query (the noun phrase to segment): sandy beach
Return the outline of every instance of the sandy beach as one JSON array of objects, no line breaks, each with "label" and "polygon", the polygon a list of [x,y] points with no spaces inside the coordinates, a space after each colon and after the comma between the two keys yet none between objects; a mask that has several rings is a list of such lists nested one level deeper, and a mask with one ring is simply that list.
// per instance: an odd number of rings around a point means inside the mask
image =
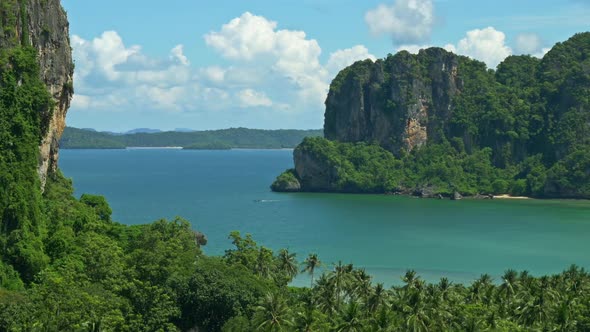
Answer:
[{"label": "sandy beach", "polygon": [[524,196],[513,196],[506,194],[502,194],[504,195],[494,195],[493,198],[496,199],[532,199],[532,198]]}]

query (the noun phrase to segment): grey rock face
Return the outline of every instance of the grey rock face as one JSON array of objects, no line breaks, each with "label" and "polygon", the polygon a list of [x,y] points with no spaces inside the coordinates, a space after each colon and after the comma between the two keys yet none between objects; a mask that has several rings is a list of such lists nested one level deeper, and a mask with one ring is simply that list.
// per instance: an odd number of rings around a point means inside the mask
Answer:
[{"label": "grey rock face", "polygon": [[57,169],[59,153],[59,141],[65,127],[65,119],[73,94],[73,73],[74,69],[69,34],[69,23],[65,12],[61,5],[59,0],[28,0],[27,5],[31,43],[38,51],[42,78],[46,84],[55,102],[55,106],[50,115],[46,119],[48,128],[40,146],[40,156],[39,173],[42,185],[44,186],[48,172],[53,172]]},{"label": "grey rock face", "polygon": [[318,158],[312,154],[297,147],[294,151],[295,170],[298,176],[300,183],[300,187],[310,191],[330,191],[334,187],[334,183],[337,178],[337,170],[330,167],[325,160]]},{"label": "grey rock face", "polygon": [[395,154],[422,146],[429,140],[438,141],[445,129],[445,123],[450,117],[453,96],[459,93],[463,83],[457,78],[458,56],[439,48],[422,49],[418,55],[412,55],[407,52],[401,52],[384,60],[358,62],[341,72],[332,84],[326,103],[324,131],[327,139],[345,142],[377,142],[382,146]]},{"label": "grey rock face", "polygon": [[[69,23],[65,12],[61,5],[60,0],[28,0],[24,2],[26,15],[20,15],[20,5],[15,6],[17,40],[22,42],[24,36],[28,37],[27,44],[33,46],[38,52],[41,78],[45,83],[55,103],[53,109],[43,110],[41,126],[44,134],[39,149],[39,164],[38,171],[43,189],[49,172],[54,172],[57,168],[59,149],[59,140],[65,127],[65,119],[73,94],[73,75],[74,67],[69,36]],[[0,39],[0,47],[11,47],[12,41]],[[22,34],[26,31],[26,35]]]}]

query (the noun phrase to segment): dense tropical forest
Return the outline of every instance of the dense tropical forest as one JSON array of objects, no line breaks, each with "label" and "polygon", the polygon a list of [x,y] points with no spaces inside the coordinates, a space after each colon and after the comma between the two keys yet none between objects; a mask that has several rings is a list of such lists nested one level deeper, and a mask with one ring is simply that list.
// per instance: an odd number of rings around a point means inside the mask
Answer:
[{"label": "dense tropical forest", "polygon": [[128,147],[182,147],[188,149],[208,149],[253,148],[273,149],[284,148],[294,148],[306,137],[322,136],[322,130],[262,130],[242,128],[233,128],[222,130],[183,132],[173,131],[169,132],[117,134],[67,127],[60,141],[60,147],[66,149],[122,149]]},{"label": "dense tropical forest", "polygon": [[[371,276],[349,264],[327,264],[314,254],[298,260],[295,254],[283,249],[275,252],[258,244],[248,235],[243,236],[237,232],[230,234],[233,245],[222,257],[207,257],[200,249],[207,242],[203,235],[190,229],[189,222],[180,218],[171,221],[161,220],[143,226],[125,226],[111,220],[111,209],[101,196],[84,195],[79,199],[73,198],[71,182],[56,173],[49,182],[41,200],[39,233],[13,245],[6,245],[26,232],[17,229],[2,237],[3,248],[0,269],[0,331],[186,331],[196,328],[205,331],[528,331],[588,331],[590,327],[590,275],[582,269],[573,266],[559,275],[536,278],[525,272],[508,271],[498,280],[484,274],[470,285],[455,284],[444,278],[437,283],[427,283],[411,270],[399,279],[392,275],[393,288],[371,282]],[[299,273],[310,274],[310,288],[288,287],[289,282]]]},{"label": "dense tropical forest", "polygon": [[[0,34],[3,40],[11,40],[0,51],[0,331],[403,331],[531,331],[590,331],[590,275],[582,269],[573,266],[559,275],[534,278],[525,271],[518,273],[509,269],[499,280],[484,275],[470,285],[454,284],[445,279],[435,284],[426,283],[410,270],[390,289],[371,282],[371,277],[362,270],[346,264],[328,265],[313,253],[301,260],[287,250],[274,251],[258,244],[249,236],[234,232],[228,235],[234,244],[220,257],[207,257],[200,248],[207,243],[204,235],[191,229],[189,222],[181,218],[162,220],[139,226],[126,226],[113,221],[111,209],[103,196],[84,195],[74,198],[72,183],[58,171],[49,173],[45,186],[41,185],[38,171],[39,145],[47,128],[43,125],[54,103],[39,75],[38,52],[28,44],[26,26],[18,33],[13,28],[18,13],[26,18],[25,0],[7,0],[0,3],[2,28]],[[297,273],[308,273],[311,279],[310,288],[293,288],[288,285]],[[328,272],[320,274],[319,267],[324,267]]]},{"label": "dense tropical forest", "polygon": [[[307,138],[295,151],[295,169],[278,178],[273,186],[275,190],[300,187],[302,191],[397,193],[431,196],[508,194],[550,198],[590,198],[590,32],[576,34],[565,42],[558,43],[541,59],[525,55],[507,57],[495,70],[487,69],[484,63],[437,48],[431,48],[414,55],[404,51],[375,62],[360,61],[340,72],[333,82],[328,96],[324,129],[327,138]],[[349,119],[359,119],[357,124]]]}]

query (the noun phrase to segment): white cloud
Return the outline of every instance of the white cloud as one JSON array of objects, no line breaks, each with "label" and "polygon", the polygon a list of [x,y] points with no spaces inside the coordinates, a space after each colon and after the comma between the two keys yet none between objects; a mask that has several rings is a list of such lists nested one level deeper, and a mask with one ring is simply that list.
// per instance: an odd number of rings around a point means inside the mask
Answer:
[{"label": "white cloud", "polygon": [[542,58],[552,49],[549,47],[545,47],[543,48],[537,52],[531,55],[538,58]]},{"label": "white cloud", "polygon": [[492,27],[488,27],[483,29],[475,29],[467,32],[465,37],[459,41],[456,47],[457,53],[469,56],[482,61],[486,63],[490,68],[494,68],[508,56],[512,54],[512,49],[505,44],[505,34]]},{"label": "white cloud", "polygon": [[166,87],[162,87],[150,85],[141,85],[136,88],[137,97],[150,102],[151,107],[166,111],[182,111],[182,101],[187,95],[187,87],[183,86]]},{"label": "white cloud", "polygon": [[407,51],[412,54],[417,54],[420,50],[432,47],[431,45],[426,45],[428,44],[422,45],[412,44],[408,44],[406,45],[402,45],[396,48],[396,52],[398,52],[403,51],[401,50]]},{"label": "white cloud", "polygon": [[[505,34],[492,27],[488,27],[483,29],[475,29],[467,32],[465,37],[460,40],[457,44],[447,44],[442,47],[447,51],[466,56],[485,62],[489,68],[494,68],[508,56],[512,54],[512,49],[505,44]],[[405,50],[416,55],[422,49],[428,48],[433,46],[426,44],[423,45],[413,44],[399,46],[396,51]]]},{"label": "white cloud", "polygon": [[90,107],[90,98],[91,97],[76,93],[73,97],[71,103],[71,107],[77,109],[86,109]]},{"label": "white cloud", "polygon": [[[277,30],[278,24],[263,17],[246,12],[239,17],[233,19],[228,23],[223,25],[219,31],[213,31],[205,35],[205,42],[224,57],[228,59],[244,62],[251,66],[271,66],[273,73],[292,83],[302,99],[310,103],[323,102],[328,88],[327,79],[328,74],[325,68],[320,64],[319,57],[321,53],[321,49],[317,41],[313,39],[308,39],[304,31],[288,30]],[[264,69],[260,69],[257,76],[270,73]]]},{"label": "white cloud", "polygon": [[201,73],[205,79],[217,84],[223,83],[225,79],[225,77],[227,70],[222,68],[218,66],[210,66],[201,69]]},{"label": "white cloud", "polygon": [[187,57],[185,56],[183,51],[184,47],[183,45],[176,45],[171,51],[171,58],[176,60],[181,64],[187,67],[190,63]]},{"label": "white cloud", "polygon": [[269,20],[261,16],[256,16],[246,11],[242,16],[233,19],[228,23],[223,25],[220,31],[212,31],[204,36],[206,43],[222,54],[225,58],[251,60],[258,55],[270,52],[275,48],[277,23]]},{"label": "white cloud", "polygon": [[377,7],[368,11],[365,15],[365,21],[373,35],[379,35],[386,34],[391,36],[396,43],[413,43],[427,40],[430,36],[435,20],[434,7],[431,0],[397,0],[391,5],[381,4]]},{"label": "white cloud", "polygon": [[535,33],[522,33],[517,35],[515,39],[515,52],[518,54],[526,54],[541,58],[551,49],[549,48],[543,47],[543,41],[539,35]]},{"label": "white cloud", "polygon": [[357,45],[353,47],[346,49],[338,50],[330,54],[326,67],[329,72],[331,76],[335,76],[339,71],[357,61],[361,60],[370,59],[374,61],[377,60],[375,56],[369,53],[368,49],[362,45]]},{"label": "white cloud", "polygon": [[136,45],[128,47],[116,31],[107,31],[100,36],[91,40],[86,40],[76,35],[72,36],[72,42],[76,64],[75,78],[76,92],[72,105],[72,109],[97,109],[101,110],[130,109],[164,109],[173,111],[182,109],[199,96],[188,93],[187,85],[195,84],[189,60],[184,54],[182,45],[175,46],[170,52],[169,58],[161,60],[148,57],[141,52],[141,47]]},{"label": "white cloud", "polygon": [[105,111],[120,111],[156,114],[161,111],[190,113],[215,116],[213,112],[226,112],[236,115],[237,110],[254,107],[257,112],[264,112],[266,120],[275,117],[274,122],[281,123],[287,116],[291,119],[314,119],[314,122],[302,126],[321,126],[325,101],[330,81],[338,71],[358,60],[376,59],[363,44],[332,52],[324,64],[320,59],[322,49],[317,41],[308,37],[304,31],[279,29],[278,23],[247,12],[204,36],[204,43],[226,60],[226,65],[202,64],[191,64],[182,44],[177,45],[163,58],[148,56],[139,45],[128,46],[116,31],[108,31],[93,39],[87,40],[76,35],[72,36],[76,69],[75,75],[76,95],[72,103],[72,110]]},{"label": "white cloud", "polygon": [[273,105],[272,101],[262,92],[259,92],[252,89],[245,89],[238,92],[237,95],[242,107],[246,108],[251,107],[258,107],[260,106],[269,107]]}]

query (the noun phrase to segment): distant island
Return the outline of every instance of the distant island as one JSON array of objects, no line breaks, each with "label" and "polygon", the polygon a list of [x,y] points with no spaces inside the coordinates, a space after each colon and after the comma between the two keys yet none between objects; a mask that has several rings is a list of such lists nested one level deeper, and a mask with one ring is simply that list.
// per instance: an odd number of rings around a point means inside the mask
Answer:
[{"label": "distant island", "polygon": [[508,57],[493,71],[482,62],[435,47],[421,50],[415,55],[403,50],[384,59],[359,61],[341,71],[332,82],[326,102],[324,130],[325,137],[306,138],[294,151],[295,168],[280,175],[270,188],[276,191],[304,191],[407,194],[422,197],[449,197],[457,199],[466,196],[490,197],[497,194],[546,198],[590,198],[590,38],[590,32],[576,34],[564,43],[558,43],[541,59],[526,55]]},{"label": "distant island", "polygon": [[236,148],[276,149],[285,148],[294,148],[306,137],[319,137],[323,135],[323,130],[267,130],[240,128],[233,128],[220,130],[200,131],[191,131],[187,130],[162,132],[152,129],[140,129],[121,134],[110,132],[100,132],[90,129],[82,129],[66,127],[60,142],[60,148],[65,149],[124,149],[130,147],[180,147],[184,149],[205,150],[224,150]]}]

